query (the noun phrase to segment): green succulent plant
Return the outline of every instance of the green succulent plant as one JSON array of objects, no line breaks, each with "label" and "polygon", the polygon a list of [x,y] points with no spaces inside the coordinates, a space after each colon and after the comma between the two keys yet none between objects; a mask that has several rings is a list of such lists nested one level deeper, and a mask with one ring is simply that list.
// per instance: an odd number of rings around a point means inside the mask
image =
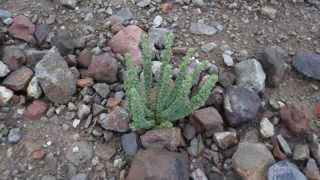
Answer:
[{"label": "green succulent plant", "polygon": [[202,71],[204,71],[208,66],[208,62],[206,61],[197,66],[195,70],[191,73],[188,73],[188,69],[195,51],[194,49],[189,49],[184,57],[180,66],[179,72],[174,81],[172,77],[172,65],[169,63],[172,57],[173,33],[168,33],[166,37],[165,47],[161,54],[161,61],[160,78],[156,84],[153,80],[152,67],[153,54],[147,34],[143,36],[142,48],[143,62],[143,80],[140,82],[137,70],[130,54],[126,54],[127,77],[125,81],[125,88],[128,99],[128,108],[132,118],[130,125],[132,129],[142,129],[163,128],[172,127],[174,122],[187,116],[199,108],[204,105],[210,94],[211,90],[215,85],[218,79],[217,75],[210,75],[209,77],[198,91],[196,95],[191,96],[191,91],[192,87],[198,80]]}]

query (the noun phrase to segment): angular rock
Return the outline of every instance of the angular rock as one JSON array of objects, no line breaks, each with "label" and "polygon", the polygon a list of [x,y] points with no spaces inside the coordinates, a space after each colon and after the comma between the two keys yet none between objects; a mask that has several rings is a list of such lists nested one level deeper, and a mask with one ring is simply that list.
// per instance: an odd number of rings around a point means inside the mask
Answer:
[{"label": "angular rock", "polygon": [[[144,179],[161,180],[185,180],[189,178],[189,171],[188,173],[189,165],[188,160],[186,155],[159,149],[149,149],[145,150],[140,150],[133,160],[126,180],[140,180]],[[155,167],[155,162],[157,162]]]},{"label": "angular rock", "polygon": [[260,131],[261,135],[265,138],[269,138],[273,136],[274,136],[275,132],[273,124],[270,122],[268,118],[262,118],[261,122],[260,123]]},{"label": "angular rock", "polygon": [[207,36],[213,35],[217,33],[217,29],[214,27],[201,23],[191,23],[190,27],[190,31],[192,34],[203,35],[209,35]]},{"label": "angular rock", "polygon": [[312,78],[318,80],[320,80],[320,55],[315,53],[308,52],[303,50],[299,50],[295,53],[297,54],[294,56],[292,64],[295,69],[300,73],[307,77]]},{"label": "angular rock", "polygon": [[3,48],[2,52],[3,54],[2,59],[3,63],[7,65],[10,70],[16,70],[20,67],[26,63],[26,58],[24,53],[22,50],[15,46],[7,46]]},{"label": "angular rock", "polygon": [[69,54],[73,54],[74,48],[75,50],[76,43],[74,38],[71,32],[68,32],[64,30],[60,30],[52,39],[52,45],[56,47],[59,51],[62,56],[65,56]]},{"label": "angular rock", "polygon": [[33,34],[35,30],[35,26],[27,17],[22,15],[19,15],[15,17],[14,16],[12,25],[10,26],[8,30],[10,34],[14,37],[18,39],[25,40],[23,41],[30,42],[32,39],[33,41]]},{"label": "angular rock", "polygon": [[294,149],[293,155],[293,159],[297,161],[303,161],[307,160],[310,156],[310,151],[308,145],[304,144],[297,144]]},{"label": "angular rock", "polygon": [[18,70],[14,71],[7,76],[4,80],[2,84],[7,87],[15,91],[20,91],[25,90],[25,89],[27,86],[32,77],[33,73],[33,71],[29,68],[22,66],[24,67],[19,68]]},{"label": "angular rock", "polygon": [[256,118],[258,112],[260,108],[261,104],[259,96],[254,92],[242,87],[239,87],[234,86],[227,88],[225,95],[224,102],[224,107],[226,119],[230,125],[235,126],[248,122],[253,122]]},{"label": "angular rock", "polygon": [[304,171],[305,176],[309,179],[307,180],[320,180],[320,172],[318,166],[317,168],[317,164],[315,160],[311,158],[312,159],[309,159],[305,168]]},{"label": "angular rock", "polygon": [[[128,8],[123,8],[121,9],[117,12],[115,13],[115,17],[116,15],[119,19],[120,17],[120,22],[118,23],[122,23],[126,21],[132,20],[134,17],[134,16],[130,9]],[[112,24],[114,24],[113,22]]]},{"label": "angular rock", "polygon": [[121,144],[122,148],[125,152],[127,155],[132,156],[136,154],[139,148],[138,141],[138,137],[136,133],[134,132],[130,132],[132,133],[125,134],[121,136]]},{"label": "angular rock", "polygon": [[83,164],[89,162],[92,158],[94,154],[93,148],[92,144],[85,141],[79,141],[81,142],[76,142],[71,145],[66,152],[66,159],[70,161],[72,163],[77,166],[81,164]]},{"label": "angular rock", "polygon": [[103,54],[98,56],[94,56],[91,63],[90,64],[88,69],[89,73],[95,80],[99,81],[103,81],[108,83],[112,83],[116,81],[117,81],[118,65],[118,64],[115,58],[114,58],[107,53],[105,53]]},{"label": "angular rock", "polygon": [[219,131],[223,130],[223,120],[219,112],[213,107],[209,107],[207,108],[201,109],[194,112],[191,117],[191,122],[196,129],[199,130],[208,130],[208,131],[212,130]]},{"label": "angular rock", "polygon": [[280,47],[276,46],[271,46],[273,47],[267,47],[257,54],[257,58],[260,62],[267,76],[266,77],[266,81],[268,86],[273,87],[278,87],[279,85],[282,81],[284,77],[286,69],[286,65],[285,60],[288,56],[288,53]]},{"label": "angular rock", "polygon": [[141,138],[141,142],[144,147],[149,148],[153,147],[157,148],[161,148],[165,147],[169,149],[170,150],[176,150],[178,147],[183,146],[184,146],[184,143],[183,138],[181,134],[181,130],[178,128],[166,128],[164,129],[156,129],[148,131],[139,138]]},{"label": "angular rock", "polygon": [[280,118],[281,120],[292,133],[297,134],[305,133],[308,131],[309,127],[309,122],[311,121],[311,117],[312,117],[311,113],[306,105],[302,103],[288,103],[288,104],[280,109]]},{"label": "angular rock", "polygon": [[49,32],[49,25],[45,24],[40,24],[36,25],[36,26],[34,34],[35,38],[36,39],[38,44],[41,45],[45,42],[48,36]]},{"label": "angular rock", "polygon": [[280,133],[278,136],[277,134],[277,138],[279,145],[283,151],[287,156],[290,156],[292,153],[291,148],[288,143],[283,137]]},{"label": "angular rock", "polygon": [[77,60],[79,65],[82,67],[86,68],[89,67],[90,63],[91,63],[93,54],[92,53],[89,49],[85,49],[83,50],[79,53],[78,60]]},{"label": "angular rock", "polygon": [[3,106],[8,104],[13,97],[14,95],[13,91],[3,86],[0,86],[0,106]]},{"label": "angular rock", "polygon": [[34,68],[34,67],[48,52],[48,50],[40,50],[32,49],[28,49],[24,51],[26,56],[26,66],[33,68]]},{"label": "angular rock", "polygon": [[113,109],[113,111],[107,114],[105,113],[103,113],[99,115],[99,119],[98,121],[99,123],[104,129],[119,132],[125,132],[129,130],[129,114],[125,109],[120,107],[117,107]]},{"label": "angular rock", "polygon": [[137,26],[133,25],[129,25],[120,31],[114,36],[112,38],[108,43],[114,52],[123,54],[125,53],[129,53],[131,54],[136,65],[142,65],[142,57],[141,52],[139,46],[143,32],[144,32],[142,29]]},{"label": "angular rock", "polygon": [[264,91],[265,87],[265,82],[266,76],[264,72],[260,63],[255,59],[250,59],[241,62],[235,65],[236,82],[238,86],[244,87],[255,91],[260,92]]},{"label": "angular rock", "polygon": [[243,142],[245,143],[241,143],[232,158],[232,163],[233,167],[243,179],[248,180],[265,180],[269,166],[271,166],[275,161],[272,155],[265,145],[258,143],[253,143]]},{"label": "angular rock", "polygon": [[190,141],[190,145],[187,149],[188,152],[191,156],[196,157],[203,152],[204,148],[205,148],[201,135],[198,136],[194,138]]},{"label": "angular rock", "polygon": [[57,51],[56,49],[51,49],[42,59],[35,67],[35,75],[44,93],[52,102],[59,103],[66,103],[70,100],[72,96],[76,91],[76,83],[77,81],[68,67],[68,65]]},{"label": "angular rock", "polygon": [[49,106],[46,102],[39,100],[35,100],[25,109],[24,113],[24,117],[25,117],[32,120],[38,120],[43,116],[45,115],[49,107]]},{"label": "angular rock", "polygon": [[1,61],[0,62],[0,78],[2,78],[6,76],[8,73],[9,75],[10,70],[9,70],[8,66]]},{"label": "angular rock", "polygon": [[38,82],[37,78],[35,77],[33,77],[29,84],[27,88],[27,94],[29,97],[33,97],[33,98],[37,99],[42,95],[42,91]]},{"label": "angular rock", "polygon": [[87,118],[91,111],[91,107],[90,106],[85,104],[81,104],[78,109],[78,110],[77,114],[81,121],[82,120],[84,119]]},{"label": "angular rock", "polygon": [[93,86],[93,87],[96,92],[103,98],[107,98],[110,92],[110,88],[108,84],[104,83],[98,83]]},{"label": "angular rock", "polygon": [[268,171],[268,180],[279,180],[277,179],[286,180],[307,180],[305,176],[303,174],[298,168],[297,166],[291,163],[287,160],[283,160],[283,161],[278,162],[271,166]]},{"label": "angular rock", "polygon": [[229,132],[225,131],[227,132],[220,132],[214,133],[214,139],[217,144],[220,148],[225,150],[226,149],[232,146],[237,144],[238,143],[237,134],[236,132]]}]

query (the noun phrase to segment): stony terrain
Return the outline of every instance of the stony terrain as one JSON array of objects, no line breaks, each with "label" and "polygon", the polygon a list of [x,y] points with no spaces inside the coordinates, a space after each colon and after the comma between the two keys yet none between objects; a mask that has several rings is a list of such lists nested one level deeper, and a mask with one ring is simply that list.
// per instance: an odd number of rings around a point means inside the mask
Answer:
[{"label": "stony terrain", "polygon": [[[0,170],[0,180],[148,180],[208,180],[275,180],[320,180],[320,10],[320,0],[150,0],[0,0]],[[185,118],[178,121],[175,128],[131,132],[129,125],[130,120],[124,88],[125,71],[123,54],[129,52],[133,55],[136,65],[140,67],[142,62],[140,49],[141,35],[148,32],[155,55],[152,71],[157,80],[161,63],[158,59],[163,46],[166,32],[173,32],[175,36],[174,57],[174,72],[178,71],[180,60],[188,48],[197,48],[190,70],[194,69],[201,60],[209,60],[210,66],[193,89],[197,90],[209,74],[219,74],[219,81],[213,90],[205,106]]]}]

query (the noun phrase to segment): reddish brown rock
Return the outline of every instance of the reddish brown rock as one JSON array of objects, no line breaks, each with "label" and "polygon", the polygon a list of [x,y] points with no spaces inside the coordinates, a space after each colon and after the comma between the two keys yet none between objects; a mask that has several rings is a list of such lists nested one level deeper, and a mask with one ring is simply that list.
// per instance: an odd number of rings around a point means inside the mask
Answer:
[{"label": "reddish brown rock", "polygon": [[184,145],[185,144],[182,136],[181,131],[179,128],[168,128],[166,129],[157,129],[148,131],[144,134],[141,137],[141,141],[143,146],[147,148],[153,147],[158,148],[162,148],[164,147],[169,149],[170,150],[175,150],[179,147]]},{"label": "reddish brown rock", "polygon": [[26,57],[23,51],[18,48],[19,47],[13,46],[7,46],[2,49],[3,56],[2,61],[7,65],[10,70],[16,70],[26,63]]},{"label": "reddish brown rock", "polygon": [[107,53],[97,56],[94,56],[90,65],[88,69],[88,72],[95,80],[110,83],[117,81],[118,64],[116,60],[111,56]]},{"label": "reddish brown rock", "polygon": [[15,17],[14,17],[12,25],[10,26],[8,30],[11,35],[16,38],[19,39],[29,42],[32,40],[33,40],[33,34],[35,30],[35,26],[26,16],[20,15]]},{"label": "reddish brown rock", "polygon": [[164,2],[166,3],[162,3],[160,7],[161,11],[166,14],[171,13],[173,11],[174,7],[174,3],[172,2]]},{"label": "reddish brown rock", "polygon": [[275,136],[274,138],[273,136],[272,140],[273,148],[272,152],[274,157],[279,160],[283,160],[287,158],[286,154],[283,152],[282,151],[278,142]]},{"label": "reddish brown rock", "polygon": [[221,116],[218,111],[214,108],[213,107],[209,107],[207,108],[201,109],[194,112],[191,117],[191,122],[198,131],[203,130],[208,130],[208,131],[212,130],[219,131],[223,130],[223,120]]},{"label": "reddish brown rock", "polygon": [[129,130],[129,114],[125,109],[120,107],[116,107],[113,111],[107,114],[105,113],[103,113],[99,115],[99,119],[98,121],[99,123],[104,129],[119,132],[125,132]]},{"label": "reddish brown rock", "polygon": [[141,52],[139,46],[143,32],[144,32],[142,29],[137,26],[133,25],[129,25],[120,31],[109,41],[109,45],[112,49],[114,52],[123,54],[125,53],[129,53],[131,54],[136,65],[142,65],[142,57]]},{"label": "reddish brown rock", "polygon": [[280,116],[281,120],[292,133],[297,134],[305,133],[308,131],[309,127],[309,122],[311,118],[311,115],[308,109],[305,104],[299,103],[290,103],[280,109]]},{"label": "reddish brown rock", "polygon": [[29,68],[24,66],[18,69],[19,70],[14,71],[11,73],[4,79],[3,84],[5,86],[15,91],[18,91],[25,90],[25,89],[27,86],[32,77],[33,73],[33,71]]},{"label": "reddish brown rock", "polygon": [[168,180],[184,180],[189,179],[189,170],[188,172],[189,166],[188,159],[186,155],[174,152],[170,152],[165,150],[157,149],[149,149],[145,150],[140,150],[135,157],[131,165],[127,178],[127,180]]},{"label": "reddish brown rock", "polygon": [[39,148],[39,149],[34,150],[31,155],[34,160],[41,160],[46,156],[46,152],[43,148]]},{"label": "reddish brown rock", "polygon": [[90,63],[91,63],[93,54],[92,53],[89,49],[86,49],[82,50],[79,54],[78,60],[78,64],[82,67],[86,68],[89,67]]},{"label": "reddish brown rock", "polygon": [[46,102],[39,100],[35,100],[28,106],[24,112],[24,117],[25,117],[32,120],[37,120],[41,118],[46,112],[48,108],[48,104]]}]

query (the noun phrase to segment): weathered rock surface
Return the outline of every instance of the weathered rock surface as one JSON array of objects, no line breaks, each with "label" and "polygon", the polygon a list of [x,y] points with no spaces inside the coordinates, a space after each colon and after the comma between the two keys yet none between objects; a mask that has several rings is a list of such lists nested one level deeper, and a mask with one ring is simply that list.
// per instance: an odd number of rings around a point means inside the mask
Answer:
[{"label": "weathered rock surface", "polygon": [[107,114],[105,113],[100,114],[99,117],[99,123],[104,129],[119,132],[125,132],[129,130],[129,114],[125,109],[120,107],[116,107],[113,111]]},{"label": "weathered rock surface", "polygon": [[90,64],[88,70],[89,73],[95,80],[100,81],[111,83],[115,82],[117,80],[118,64],[116,60],[112,56],[107,53],[105,53],[103,54],[98,56],[94,56],[91,63]]},{"label": "weathered rock surface", "polygon": [[38,120],[42,117],[41,116],[45,115],[47,110],[48,110],[49,105],[45,102],[40,100],[35,100],[25,109],[24,113],[24,117],[25,117],[32,120]]},{"label": "weathered rock surface", "polygon": [[33,73],[33,72],[31,69],[24,66],[18,69],[19,70],[14,71],[7,76],[4,80],[2,84],[7,87],[15,91],[20,91],[25,90],[28,84],[32,77]]},{"label": "weathered rock surface", "polygon": [[16,38],[19,39],[29,42],[32,40],[33,40],[33,34],[35,30],[35,26],[27,17],[22,15],[19,15],[15,17],[14,16],[12,25],[10,26],[8,30],[11,35]]},{"label": "weathered rock surface", "polygon": [[212,107],[208,107],[208,108],[201,109],[194,112],[191,117],[191,123],[195,126],[197,130],[212,130],[219,131],[223,130],[223,120],[220,114],[216,109]]},{"label": "weathered rock surface", "polygon": [[69,102],[72,96],[76,91],[76,83],[77,81],[72,73],[68,67],[68,65],[57,51],[56,49],[51,49],[42,59],[35,67],[35,75],[44,93],[52,102],[59,103],[65,103]]},{"label": "weathered rock surface", "polygon": [[[144,179],[161,180],[185,180],[189,178],[189,173],[188,168],[189,168],[187,156],[186,155],[159,149],[151,149],[144,150],[140,150],[134,159],[131,165],[127,178],[127,180],[140,180]],[[156,166],[155,164],[156,161]]]},{"label": "weathered rock surface", "polygon": [[320,80],[320,55],[302,50],[298,50],[296,54],[293,59],[293,63],[292,64],[296,70],[307,77],[315,79]]}]

